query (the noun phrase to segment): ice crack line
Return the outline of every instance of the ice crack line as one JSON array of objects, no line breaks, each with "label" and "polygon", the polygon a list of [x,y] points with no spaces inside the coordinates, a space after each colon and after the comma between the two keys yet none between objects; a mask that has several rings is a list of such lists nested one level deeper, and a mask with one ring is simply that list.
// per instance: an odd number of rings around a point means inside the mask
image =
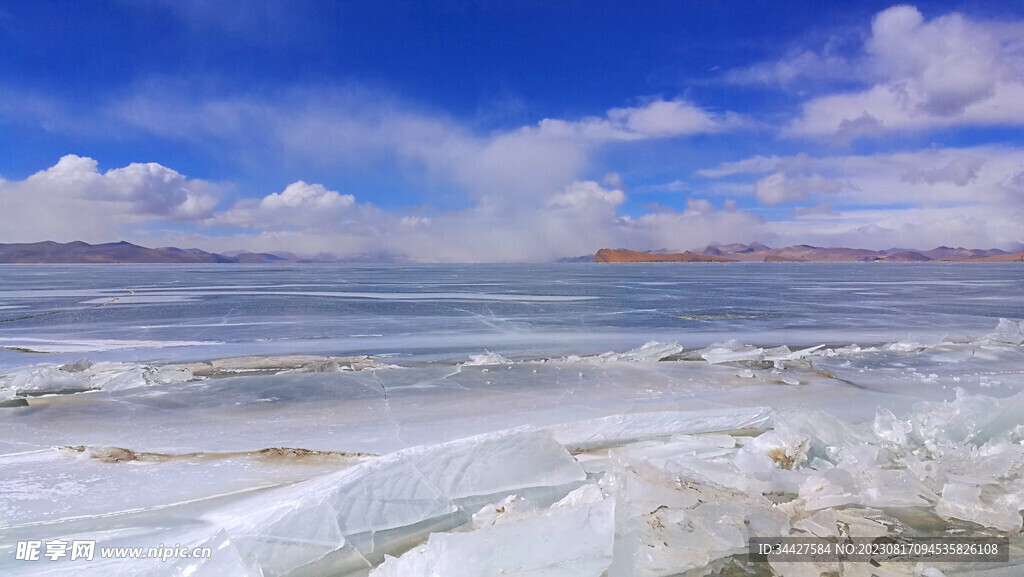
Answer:
[{"label": "ice crack line", "polygon": [[8,319],[0,319],[0,323],[6,323],[37,318],[45,316],[82,311],[102,307],[116,302],[123,296],[131,296],[135,294],[133,290],[129,289],[125,289],[128,294],[126,295],[115,296],[109,300],[90,307],[86,307],[78,309],[65,310],[49,311]]},{"label": "ice crack line", "polygon": [[384,394],[384,401],[385,409],[396,429],[396,437],[404,446],[406,443],[401,437],[401,426],[391,409],[389,399],[389,394],[385,385],[375,370],[371,368],[371,373],[380,385]]}]

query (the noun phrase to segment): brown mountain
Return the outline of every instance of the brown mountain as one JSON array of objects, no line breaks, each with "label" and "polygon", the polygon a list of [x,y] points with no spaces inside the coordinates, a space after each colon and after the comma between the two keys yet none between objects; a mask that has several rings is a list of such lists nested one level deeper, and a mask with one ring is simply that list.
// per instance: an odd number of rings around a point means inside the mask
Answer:
[{"label": "brown mountain", "polygon": [[284,257],[269,253],[239,252],[241,253],[233,253],[229,254],[230,258],[234,258],[237,262],[247,264],[259,264],[266,263],[285,262],[290,260]]},{"label": "brown mountain", "polygon": [[922,252],[922,254],[934,260],[946,260],[972,258],[980,258],[1007,254],[1006,252],[998,249],[966,249],[961,247],[955,248],[941,246],[929,251]]},{"label": "brown mountain", "polygon": [[901,249],[882,251],[836,247],[825,248],[808,245],[798,245],[780,248],[770,248],[758,242],[750,245],[736,244],[727,245],[713,244],[699,250],[673,254],[656,254],[624,250],[603,249],[596,254],[593,262],[705,262],[709,261],[724,262],[734,261],[747,262],[926,262],[934,260],[972,262],[1014,262],[1022,259],[1024,253],[1010,254],[998,249],[972,249],[941,247],[928,251]]},{"label": "brown mountain", "polygon": [[897,252],[887,253],[879,260],[889,262],[926,262],[934,260],[917,251],[899,251]]},{"label": "brown mountain", "polygon": [[78,241],[67,243],[58,243],[51,241],[34,243],[0,244],[0,263],[235,263],[239,260],[219,254],[206,252],[198,249],[182,249],[174,247],[167,247],[154,249],[143,247],[126,242],[109,243],[93,245]]},{"label": "brown mountain", "polygon": [[593,262],[616,263],[647,262],[734,262],[733,260],[713,255],[694,254],[689,252],[664,254],[641,252],[623,249],[601,249],[595,254]]},{"label": "brown mountain", "polygon": [[961,259],[957,259],[958,262],[1024,262],[1024,252],[1019,252],[1017,253],[1006,253],[982,257],[969,258]]}]

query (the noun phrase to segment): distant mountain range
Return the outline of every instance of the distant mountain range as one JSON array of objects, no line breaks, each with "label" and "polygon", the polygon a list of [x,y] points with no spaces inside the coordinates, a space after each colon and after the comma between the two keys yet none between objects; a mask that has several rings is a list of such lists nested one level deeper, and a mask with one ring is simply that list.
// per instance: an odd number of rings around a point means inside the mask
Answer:
[{"label": "distant mountain range", "polygon": [[[644,252],[621,249],[602,249],[593,255],[561,259],[557,262],[917,262],[940,261],[984,262],[1012,262],[1024,260],[1024,252],[1011,253],[997,249],[973,249],[941,247],[926,251],[897,248],[880,251],[846,248],[824,248],[807,245],[773,248],[757,242],[749,244],[712,244],[702,248],[682,252],[663,249]],[[79,241],[64,243],[46,241],[35,243],[0,244],[0,263],[254,263],[287,263],[346,262],[352,263],[407,262],[403,257],[390,254],[369,254],[339,258],[329,254],[320,254],[310,257],[284,253],[233,252],[225,254],[213,253],[194,248],[184,249],[174,247],[148,248],[125,242],[92,245]]]},{"label": "distant mountain range", "polygon": [[897,248],[881,251],[847,248],[826,248],[807,245],[798,245],[781,248],[772,248],[756,242],[749,245],[741,244],[713,244],[706,247],[684,252],[674,252],[662,250],[643,252],[620,249],[601,249],[592,258],[592,262],[919,262],[942,261],[977,262],[1011,262],[1024,261],[1024,252],[1012,253],[998,249],[973,249],[941,247],[926,251]]},{"label": "distant mountain range", "polygon": [[64,243],[47,241],[34,243],[0,244],[0,263],[67,263],[71,264],[98,263],[251,263],[298,262],[302,259],[266,253],[239,252],[228,255],[207,252],[199,249],[183,249],[174,247],[148,248],[125,242],[110,243],[93,245],[79,241]]}]

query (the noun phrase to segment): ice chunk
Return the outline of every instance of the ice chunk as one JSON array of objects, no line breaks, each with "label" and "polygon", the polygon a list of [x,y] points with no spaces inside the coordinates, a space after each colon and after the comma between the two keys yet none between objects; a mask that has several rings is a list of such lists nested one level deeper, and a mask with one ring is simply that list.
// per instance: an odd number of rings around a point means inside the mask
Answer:
[{"label": "ice chunk", "polygon": [[679,574],[691,569],[704,567],[714,560],[745,552],[750,536],[775,536],[789,534],[788,514],[776,507],[761,495],[715,488],[678,477],[642,461],[621,457],[602,481],[602,486],[616,501],[616,536],[614,561],[608,572],[609,577],[655,577]]},{"label": "ice chunk", "polygon": [[431,535],[427,543],[408,552],[398,558],[390,557],[370,573],[371,577],[410,577],[414,576],[461,577],[492,577],[496,575],[516,575],[526,577],[600,577],[612,561],[615,520],[615,503],[610,498],[595,501],[551,508],[543,514],[466,533],[436,533]]},{"label": "ice chunk", "polygon": [[477,354],[471,355],[468,361],[461,363],[462,366],[477,366],[500,365],[504,365],[513,364],[513,362],[499,354],[490,352],[486,352],[485,354]]},{"label": "ice chunk", "polygon": [[859,499],[857,495],[847,492],[840,486],[821,476],[809,476],[799,490],[798,496],[803,502],[804,509],[811,511],[858,503]]},{"label": "ice chunk", "polygon": [[1024,344],[1024,321],[1017,321],[1004,318],[1000,318],[995,331],[987,336],[985,339],[991,342],[1018,345]]},{"label": "ice chunk", "polygon": [[767,432],[753,439],[742,451],[757,451],[765,454],[780,467],[786,469],[794,469],[803,465],[807,460],[811,442],[808,436],[793,433],[778,429]]},{"label": "ice chunk", "polygon": [[536,514],[537,508],[533,503],[516,495],[510,495],[497,503],[487,505],[472,515],[472,522],[474,527],[479,528],[517,520]]},{"label": "ice chunk", "polygon": [[66,370],[60,367],[46,366],[44,367],[33,367],[7,374],[0,378],[0,389],[13,390],[18,396],[79,392],[88,390],[90,386],[88,379],[84,377],[80,371]]},{"label": "ice chunk", "polygon": [[837,515],[835,509],[828,508],[817,511],[812,515],[793,523],[793,528],[822,538],[839,536],[839,529]]},{"label": "ice chunk", "polygon": [[629,445],[613,451],[612,456],[626,456],[634,460],[645,462],[670,473],[703,484],[749,492],[762,492],[770,490],[770,485],[761,481],[739,469],[732,463],[737,452],[735,440],[731,435],[722,435],[676,435],[666,442],[649,441]]},{"label": "ice chunk", "polygon": [[1022,527],[1021,511],[1024,507],[1024,501],[1017,495],[998,492],[994,495],[986,494],[982,486],[962,483],[947,483],[942,490],[942,496],[936,507],[936,513],[942,516],[966,520],[1005,531],[1020,532]]},{"label": "ice chunk", "polygon": [[551,509],[578,507],[585,504],[590,504],[599,502],[605,498],[599,486],[595,484],[586,484],[581,487],[571,492],[563,498],[551,506]]},{"label": "ice chunk", "polygon": [[0,389],[12,390],[19,395],[65,394],[99,389],[104,390],[122,390],[136,387],[186,382],[193,379],[192,372],[183,366],[169,365],[140,365],[129,363],[105,362],[93,364],[84,359],[73,363],[66,363],[60,366],[40,365],[29,367],[0,377]]},{"label": "ice chunk", "polygon": [[700,356],[706,360],[709,364],[716,364],[728,362],[751,361],[758,361],[763,360],[764,353],[764,349],[758,348],[743,344],[736,340],[731,340],[726,342],[713,344],[699,352]]},{"label": "ice chunk", "polygon": [[668,342],[650,341],[639,347],[628,351],[624,353],[607,353],[597,356],[594,360],[611,362],[620,361],[634,362],[649,361],[658,361],[679,353],[684,349],[676,342]]}]

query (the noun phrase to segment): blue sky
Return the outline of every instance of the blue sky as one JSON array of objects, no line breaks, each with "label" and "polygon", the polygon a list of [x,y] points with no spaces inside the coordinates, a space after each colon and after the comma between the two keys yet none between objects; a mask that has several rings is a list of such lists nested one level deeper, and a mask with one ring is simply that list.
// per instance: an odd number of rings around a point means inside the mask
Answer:
[{"label": "blue sky", "polygon": [[216,251],[247,250],[394,256],[427,261],[520,261],[586,254],[603,247],[693,249],[713,241],[930,248],[938,244],[1014,248],[1024,239],[1024,16],[1024,5],[1014,2],[855,3],[704,0],[664,2],[281,2],[117,1],[84,3],[35,1],[0,2],[0,242],[129,240],[150,246],[194,246]]}]

